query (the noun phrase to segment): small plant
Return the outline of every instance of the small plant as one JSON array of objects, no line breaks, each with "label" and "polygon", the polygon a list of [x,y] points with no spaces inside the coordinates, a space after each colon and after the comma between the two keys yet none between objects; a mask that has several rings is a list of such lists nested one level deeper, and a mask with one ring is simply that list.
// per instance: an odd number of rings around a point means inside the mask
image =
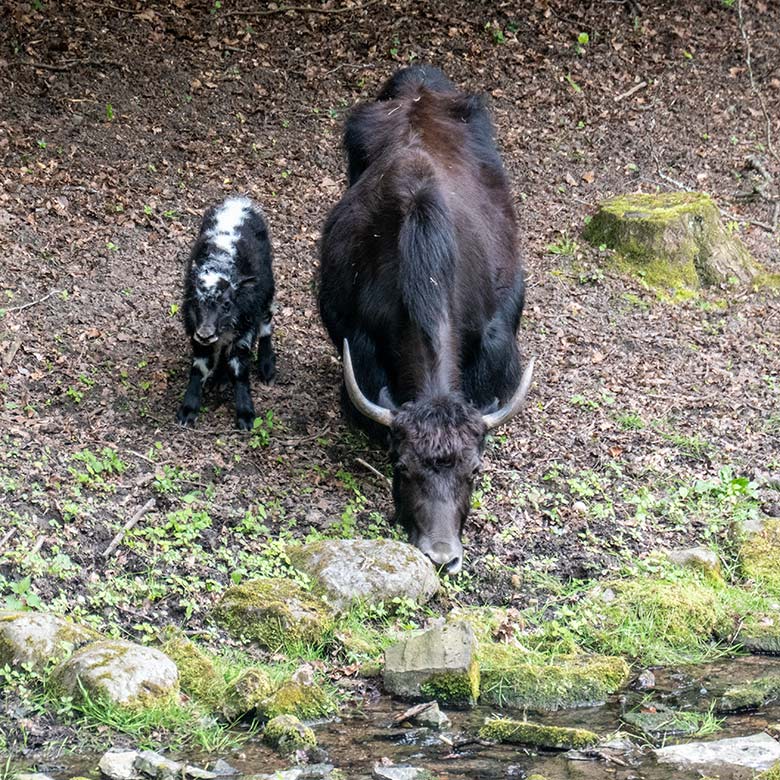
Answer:
[{"label": "small plant", "polygon": [[118,457],[118,452],[109,447],[104,447],[98,455],[87,449],[73,455],[71,460],[84,466],[82,470],[70,465],[69,471],[79,484],[94,488],[107,489],[106,477],[122,474],[128,466]]},{"label": "small plant", "polygon": [[175,317],[179,310],[179,304],[175,303],[171,303],[169,309],[169,317]]},{"label": "small plant", "polygon": [[506,40],[505,34],[496,21],[485,25],[485,29],[489,32],[495,44],[504,44]]},{"label": "small plant", "polygon": [[625,430],[640,430],[644,428],[645,424],[641,417],[635,413],[631,412],[622,415],[617,418],[618,424]]},{"label": "small plant", "polygon": [[581,32],[578,36],[577,41],[577,45],[576,50],[577,54],[581,55],[585,53],[585,48],[589,42],[589,34],[586,32]]},{"label": "small plant", "polygon": [[4,603],[4,609],[13,611],[17,611],[25,609],[40,609],[42,606],[42,600],[31,588],[31,578],[28,576],[16,582],[9,583],[8,587],[13,595],[7,596]]},{"label": "small plant", "polygon": [[105,113],[107,121],[113,121],[115,117],[115,112],[113,107],[111,103],[107,103],[105,109]]},{"label": "small plant", "polygon": [[589,399],[584,396],[579,394],[575,394],[570,399],[570,404],[575,407],[580,409],[595,410],[599,409],[599,404],[596,400]]},{"label": "small plant", "polygon": [[268,410],[265,417],[259,416],[255,418],[249,442],[249,446],[253,449],[257,449],[261,447],[266,447],[269,445],[272,431],[274,426],[274,416],[272,410]]},{"label": "small plant", "polygon": [[571,74],[566,74],[565,79],[569,85],[574,91],[575,93],[580,94],[582,93],[582,89],[578,83],[572,78]]},{"label": "small plant", "polygon": [[546,248],[549,253],[561,256],[574,256],[579,250],[579,246],[577,242],[569,236],[567,232],[564,231],[558,240],[548,245]]},{"label": "small plant", "polygon": [[37,146],[41,149],[46,149],[47,147],[47,142],[44,140],[41,139],[37,140]]}]

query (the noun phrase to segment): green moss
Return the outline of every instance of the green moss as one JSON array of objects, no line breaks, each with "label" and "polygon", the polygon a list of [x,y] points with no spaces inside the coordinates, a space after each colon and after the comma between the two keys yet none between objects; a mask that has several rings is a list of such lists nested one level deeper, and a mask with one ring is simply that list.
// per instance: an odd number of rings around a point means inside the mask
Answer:
[{"label": "green moss", "polygon": [[212,711],[219,711],[224,704],[226,684],[225,680],[218,670],[214,660],[190,640],[178,633],[172,633],[162,645],[161,650],[176,664],[179,671],[180,685],[185,693],[201,702]]},{"label": "green moss", "polygon": [[471,626],[479,642],[485,642],[492,641],[502,624],[507,623],[507,609],[489,606],[480,606],[478,607],[461,607],[451,610],[447,617],[447,622],[452,624],[467,623]]},{"label": "green moss", "polygon": [[658,704],[651,710],[639,710],[626,712],[621,715],[621,719],[640,733],[648,738],[656,740],[671,736],[702,735],[711,733],[720,727],[720,721],[714,718],[710,712],[686,711],[675,710]]},{"label": "green moss", "polygon": [[598,735],[588,730],[547,726],[533,723],[501,718],[497,718],[486,722],[479,732],[480,739],[513,744],[518,744],[542,748],[563,750],[588,748],[598,743],[599,739]]},{"label": "green moss", "polygon": [[475,705],[479,697],[480,681],[480,669],[478,661],[474,658],[467,672],[447,672],[435,674],[422,683],[420,687],[423,696],[436,699],[441,706],[452,707],[470,707]]},{"label": "green moss", "polygon": [[245,669],[225,686],[222,698],[222,713],[226,720],[233,722],[264,708],[264,703],[271,694],[273,689],[271,681],[267,673],[262,669],[254,667]]},{"label": "green moss", "polygon": [[296,583],[289,580],[263,578],[250,581],[228,589],[214,612],[215,619],[235,636],[250,639],[273,652],[277,652],[296,643],[316,645],[322,643],[332,627],[332,616],[321,600],[313,596]]},{"label": "green moss", "polygon": [[755,780],[780,780],[780,761],[771,768],[763,772],[756,776]]},{"label": "green moss", "polygon": [[707,194],[694,192],[630,194],[604,201],[585,229],[584,236],[592,244],[613,249],[616,253],[615,263],[618,269],[640,275],[649,286],[676,290],[691,289],[726,281],[731,275],[743,281],[753,281],[759,270],[739,238],[728,234],[721,223],[719,211]]},{"label": "green moss", "polygon": [[755,581],[776,597],[780,597],[780,520],[767,520],[761,532],[750,534],[744,542],[740,551],[740,558],[743,576]]},{"label": "green moss", "polygon": [[745,618],[736,640],[747,651],[757,654],[780,655],[780,613],[775,611],[774,615],[764,614],[752,614]]},{"label": "green moss", "polygon": [[333,714],[338,708],[338,704],[334,696],[317,684],[309,685],[302,685],[291,680],[284,683],[274,692],[261,703],[260,708],[265,716],[270,719],[280,715],[294,715],[305,720],[309,720]]},{"label": "green moss", "polygon": [[585,619],[578,632],[583,645],[598,652],[625,656],[650,665],[695,662],[709,653],[714,638],[727,635],[734,623],[728,602],[723,596],[727,589],[693,571],[674,567],[665,576],[662,572],[645,574],[632,579],[609,581],[591,591],[582,608]]},{"label": "green moss", "polygon": [[317,743],[315,735],[312,729],[304,724],[296,717],[292,715],[280,715],[271,719],[266,725],[263,732],[263,741],[284,755],[289,755],[297,750],[312,747],[316,747]]},{"label": "green moss", "polygon": [[729,713],[757,709],[780,698],[780,676],[767,676],[750,682],[744,685],[732,687],[726,690],[716,704],[717,711],[721,713]]},{"label": "green moss", "polygon": [[602,704],[609,694],[618,690],[627,682],[630,670],[624,659],[617,657],[581,654],[550,656],[515,646],[495,643],[482,643],[479,652],[482,670],[482,703],[542,711]]}]

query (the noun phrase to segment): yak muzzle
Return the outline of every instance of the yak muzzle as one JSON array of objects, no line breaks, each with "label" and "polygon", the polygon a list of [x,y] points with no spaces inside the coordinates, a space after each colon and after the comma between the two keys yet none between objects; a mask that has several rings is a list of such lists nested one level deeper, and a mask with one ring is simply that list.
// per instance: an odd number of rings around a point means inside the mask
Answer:
[{"label": "yak muzzle", "polygon": [[448,575],[454,575],[460,572],[463,562],[463,547],[459,540],[450,540],[448,541],[438,540],[434,542],[426,538],[422,538],[417,545],[422,552],[444,573]]}]

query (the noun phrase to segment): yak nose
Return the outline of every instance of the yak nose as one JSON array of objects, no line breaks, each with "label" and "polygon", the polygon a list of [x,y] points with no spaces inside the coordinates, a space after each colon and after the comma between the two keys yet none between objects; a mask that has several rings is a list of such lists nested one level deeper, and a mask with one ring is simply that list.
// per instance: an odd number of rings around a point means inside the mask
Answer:
[{"label": "yak nose", "polygon": [[462,546],[458,543],[437,542],[431,546],[430,550],[424,550],[425,553],[437,567],[443,568],[444,572],[449,575],[455,575],[461,570],[462,564]]},{"label": "yak nose", "polygon": [[201,327],[195,333],[195,339],[202,344],[207,345],[216,341],[217,339],[216,329],[205,329]]}]

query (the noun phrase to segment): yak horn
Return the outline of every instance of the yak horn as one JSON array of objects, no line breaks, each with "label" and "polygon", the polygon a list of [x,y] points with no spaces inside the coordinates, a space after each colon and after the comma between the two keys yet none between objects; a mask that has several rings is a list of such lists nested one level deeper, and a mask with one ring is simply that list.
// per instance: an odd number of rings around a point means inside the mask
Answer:
[{"label": "yak horn", "polygon": [[482,417],[488,431],[501,425],[507,422],[519,412],[523,406],[532,382],[535,358],[531,358],[524,371],[518,387],[511,399],[502,407],[495,412],[483,415]]},{"label": "yak horn", "polygon": [[369,400],[361,391],[356,380],[352,364],[348,341],[345,337],[343,344],[343,368],[345,385],[350,399],[357,410],[366,417],[384,426],[390,426],[393,418],[393,412]]}]

